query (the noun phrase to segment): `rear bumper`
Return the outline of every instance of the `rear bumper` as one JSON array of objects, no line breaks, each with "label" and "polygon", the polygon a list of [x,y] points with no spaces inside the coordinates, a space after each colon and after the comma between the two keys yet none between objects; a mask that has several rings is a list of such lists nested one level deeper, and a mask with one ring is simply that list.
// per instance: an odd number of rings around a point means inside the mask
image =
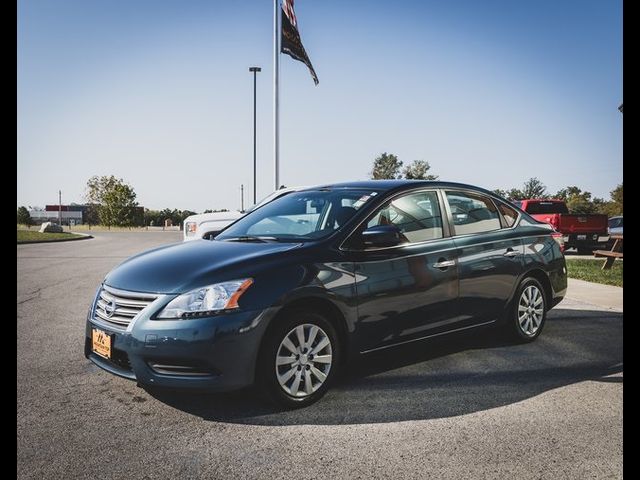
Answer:
[{"label": "rear bumper", "polygon": [[[255,365],[260,345],[266,326],[273,314],[272,308],[261,311],[239,312],[198,319],[161,321],[140,319],[129,333],[116,328],[110,329],[87,318],[84,353],[87,358],[101,368],[113,374],[151,386],[206,389],[212,391],[225,391],[237,389],[250,385],[254,382]],[[91,346],[91,336],[93,327],[112,335],[112,359],[106,359],[93,352]]]},{"label": "rear bumper", "polygon": [[550,266],[552,267],[546,271],[551,285],[550,300],[550,304],[549,309],[553,308],[562,301],[566,294],[568,286],[568,274],[566,265],[566,261],[563,255],[561,257],[556,259]]},{"label": "rear bumper", "polygon": [[565,248],[569,248],[573,247],[578,248],[589,248],[596,249],[605,248],[609,240],[609,234],[587,233],[585,234],[575,234],[563,235],[563,239]]}]

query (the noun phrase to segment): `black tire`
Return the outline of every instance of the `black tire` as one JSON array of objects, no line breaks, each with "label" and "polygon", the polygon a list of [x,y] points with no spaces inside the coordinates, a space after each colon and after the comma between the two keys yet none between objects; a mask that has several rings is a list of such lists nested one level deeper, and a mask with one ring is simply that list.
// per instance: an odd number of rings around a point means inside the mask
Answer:
[{"label": "black tire", "polygon": [[[262,391],[266,398],[277,405],[289,409],[305,407],[319,400],[327,391],[337,374],[341,358],[340,345],[336,331],[332,324],[325,316],[318,313],[300,309],[296,309],[288,312],[268,331],[259,354],[256,372],[256,383]],[[292,387],[288,393],[278,380],[277,368],[284,369],[286,374],[288,366],[276,367],[276,359],[283,341],[299,325],[310,325],[319,327],[331,343],[321,351],[326,353],[330,348],[331,356],[331,363],[326,375],[326,378],[313,393],[307,393],[299,392],[306,396],[295,396],[291,395]],[[306,386],[307,379],[303,376],[305,370],[314,367],[297,365],[297,370],[302,372],[300,385]],[[309,327],[305,327],[305,339],[308,339]],[[309,351],[313,351],[313,345],[318,346],[317,337]],[[320,381],[314,374],[313,380]],[[290,381],[295,382],[295,374]],[[318,366],[325,369],[327,365]]]},{"label": "black tire", "polygon": [[[508,312],[505,326],[507,332],[512,339],[519,343],[526,343],[534,341],[541,333],[546,322],[546,318],[548,309],[546,291],[540,282],[536,279],[532,277],[527,277],[520,283]],[[536,316],[524,319],[524,325],[521,325],[520,318],[525,312],[520,310],[521,302],[527,303],[526,296],[523,300],[523,293],[532,286],[531,292],[538,291],[540,295],[541,305],[535,307],[536,309],[542,308],[541,318],[538,322],[537,328],[534,329],[537,316],[535,312],[531,312]]]},{"label": "black tire", "polygon": [[593,249],[591,248],[577,248],[577,253],[581,255],[590,255],[593,253]]}]

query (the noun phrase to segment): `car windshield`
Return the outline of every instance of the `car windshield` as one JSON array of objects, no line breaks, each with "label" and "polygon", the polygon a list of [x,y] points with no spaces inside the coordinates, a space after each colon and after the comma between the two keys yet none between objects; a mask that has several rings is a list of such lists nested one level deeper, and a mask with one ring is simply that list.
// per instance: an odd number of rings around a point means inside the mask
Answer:
[{"label": "car windshield", "polygon": [[285,195],[289,193],[289,191],[286,191],[276,190],[260,200],[259,202],[247,209],[246,213],[248,213],[258,208],[267,203],[268,203],[279,196]]},{"label": "car windshield", "polygon": [[342,189],[336,190],[320,189],[289,193],[249,213],[216,237],[216,241],[277,241],[294,242],[315,240],[327,237],[347,222],[368,200],[377,195],[377,191],[357,189]]}]

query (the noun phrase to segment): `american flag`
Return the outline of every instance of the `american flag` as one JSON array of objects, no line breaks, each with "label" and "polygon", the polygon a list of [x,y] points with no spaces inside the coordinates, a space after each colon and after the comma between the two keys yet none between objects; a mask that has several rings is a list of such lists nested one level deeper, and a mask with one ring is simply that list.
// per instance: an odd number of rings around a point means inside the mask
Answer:
[{"label": "american flag", "polygon": [[283,11],[288,18],[290,22],[293,27],[297,28],[297,21],[294,10],[294,0],[283,0],[282,5],[282,7]]},{"label": "american flag", "polygon": [[312,76],[313,80],[316,85],[319,83],[317,76],[301,41],[297,25],[297,20],[294,9],[294,0],[282,0],[281,52],[287,54],[293,58],[306,64]]}]

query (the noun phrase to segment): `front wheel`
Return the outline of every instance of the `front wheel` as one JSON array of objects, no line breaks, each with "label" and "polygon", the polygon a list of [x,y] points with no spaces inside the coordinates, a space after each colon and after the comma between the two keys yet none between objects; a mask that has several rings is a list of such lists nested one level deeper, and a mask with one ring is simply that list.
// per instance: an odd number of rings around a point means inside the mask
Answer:
[{"label": "front wheel", "polygon": [[545,323],[547,310],[545,292],[543,287],[539,281],[532,277],[528,277],[522,281],[516,293],[514,301],[507,318],[507,327],[509,332],[518,342],[530,342],[536,339],[540,334]]},{"label": "front wheel", "polygon": [[322,314],[301,310],[296,310],[288,313],[267,336],[260,357],[258,367],[258,381],[269,399],[282,406],[289,408],[297,408],[306,406],[315,402],[326,392],[337,372],[340,358],[340,348],[335,328]]}]

